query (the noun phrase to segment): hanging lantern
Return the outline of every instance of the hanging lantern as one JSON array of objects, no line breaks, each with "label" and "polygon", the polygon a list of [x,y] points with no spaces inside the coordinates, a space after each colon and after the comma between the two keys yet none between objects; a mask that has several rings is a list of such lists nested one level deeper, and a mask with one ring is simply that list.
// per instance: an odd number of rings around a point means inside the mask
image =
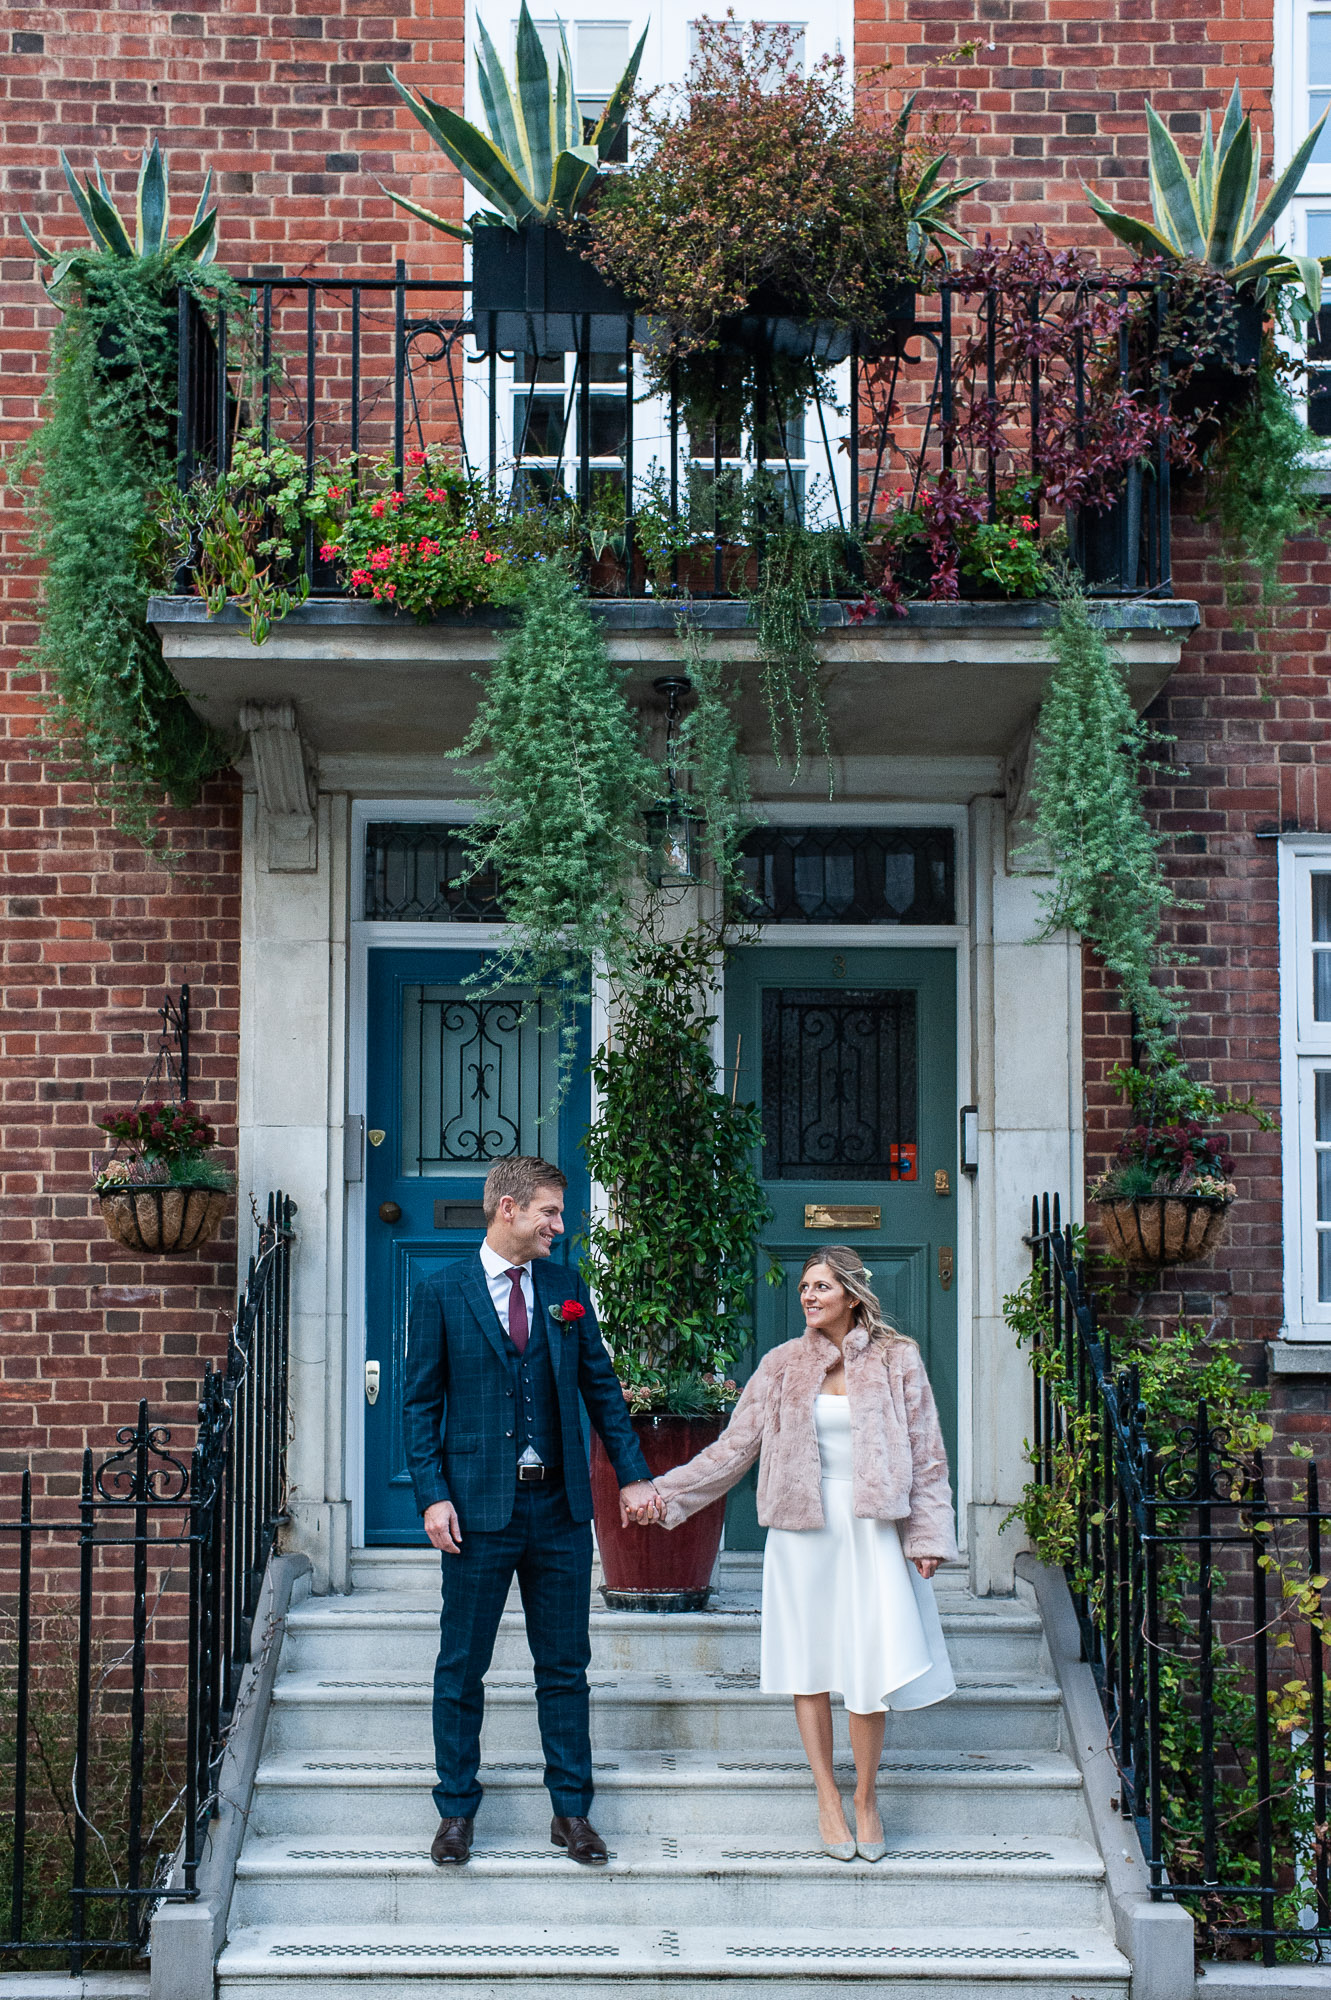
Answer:
[{"label": "hanging lantern", "polygon": [[696,885],[701,879],[699,840],[700,818],[677,789],[677,728],[681,701],[692,689],[688,677],[666,676],[654,681],[655,690],[666,697],[666,749],[667,793],[645,817],[651,841],[648,876],[655,887],[684,887]]}]

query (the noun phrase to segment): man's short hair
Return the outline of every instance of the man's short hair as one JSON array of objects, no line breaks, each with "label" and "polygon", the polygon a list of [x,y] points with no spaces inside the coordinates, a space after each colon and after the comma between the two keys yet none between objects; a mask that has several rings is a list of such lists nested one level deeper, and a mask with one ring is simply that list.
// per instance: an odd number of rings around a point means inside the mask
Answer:
[{"label": "man's short hair", "polygon": [[568,1186],[567,1177],[560,1169],[536,1156],[514,1156],[500,1161],[491,1169],[486,1179],[483,1192],[483,1208],[487,1225],[497,1215],[501,1198],[510,1197],[518,1208],[525,1208],[531,1203],[540,1188],[549,1187],[564,1190]]}]

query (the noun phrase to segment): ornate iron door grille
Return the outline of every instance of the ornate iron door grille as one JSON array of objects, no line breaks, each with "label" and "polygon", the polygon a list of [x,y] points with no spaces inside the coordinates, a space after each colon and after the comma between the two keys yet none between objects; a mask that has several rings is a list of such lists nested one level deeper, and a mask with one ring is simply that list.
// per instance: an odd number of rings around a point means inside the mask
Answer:
[{"label": "ornate iron door grille", "polygon": [[408,985],[403,988],[402,1171],[404,1176],[476,1175],[498,1159],[539,1151],[537,1126],[542,1108],[553,1101],[554,1036],[542,1032],[543,1010],[524,993],[481,997],[460,986]]},{"label": "ornate iron door grille", "polygon": [[820,1180],[914,1180],[917,1172],[918,1119],[916,994],[912,991],[893,989],[858,990],[793,988],[768,990],[762,995],[762,1072],[765,1178]]},{"label": "ornate iron door grille", "polygon": [[955,922],[954,837],[949,828],[819,827],[767,826],[747,836],[743,846],[743,916],[758,923],[899,925],[948,924]]},{"label": "ornate iron door grille", "polygon": [[409,922],[486,921],[503,920],[504,913],[494,875],[469,875],[462,826],[437,823],[373,823],[366,827],[364,899],[364,915],[367,920]]}]

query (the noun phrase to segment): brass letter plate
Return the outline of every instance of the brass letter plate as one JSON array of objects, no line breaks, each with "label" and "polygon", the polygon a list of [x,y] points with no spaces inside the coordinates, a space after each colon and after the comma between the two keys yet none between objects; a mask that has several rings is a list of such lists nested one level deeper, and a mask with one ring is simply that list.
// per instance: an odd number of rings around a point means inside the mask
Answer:
[{"label": "brass letter plate", "polygon": [[881,1208],[877,1205],[840,1205],[806,1204],[804,1212],[804,1228],[809,1229],[848,1229],[865,1228],[876,1229],[881,1227]]}]

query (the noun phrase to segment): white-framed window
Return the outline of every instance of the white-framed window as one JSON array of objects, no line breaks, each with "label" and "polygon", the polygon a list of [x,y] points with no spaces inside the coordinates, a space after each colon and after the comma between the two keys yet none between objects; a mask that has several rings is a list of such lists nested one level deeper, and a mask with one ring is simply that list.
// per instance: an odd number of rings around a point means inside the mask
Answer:
[{"label": "white-framed window", "polygon": [[[1304,137],[1331,104],[1331,0],[1276,0],[1274,15],[1274,155],[1270,173],[1281,172]],[[1314,256],[1331,256],[1331,118],[1294,197],[1277,227],[1277,243],[1290,250]],[[1307,334],[1307,424],[1314,438],[1331,442],[1331,311],[1324,310]]]},{"label": "white-framed window", "polygon": [[1285,1338],[1331,1338],[1331,836],[1282,837],[1280,848],[1281,1079],[1284,1222]]}]

